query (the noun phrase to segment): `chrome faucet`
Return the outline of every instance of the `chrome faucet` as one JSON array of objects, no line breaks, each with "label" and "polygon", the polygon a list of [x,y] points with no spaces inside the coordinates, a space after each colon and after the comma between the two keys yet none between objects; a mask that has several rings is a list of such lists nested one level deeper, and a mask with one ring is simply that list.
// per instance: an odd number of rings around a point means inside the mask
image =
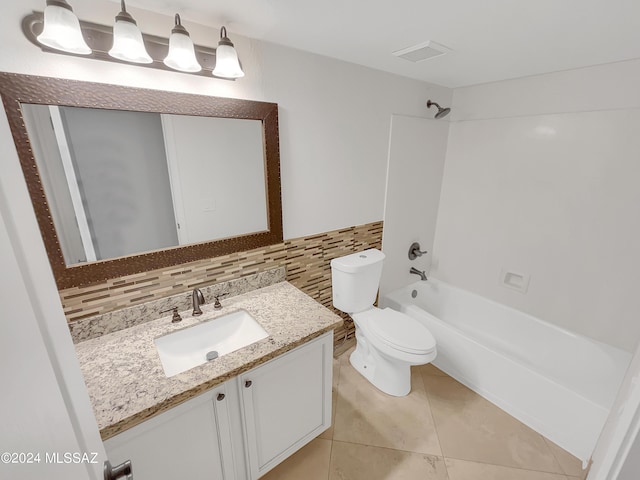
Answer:
[{"label": "chrome faucet", "polygon": [[427,281],[427,277],[424,271],[420,271],[416,268],[411,266],[410,273],[413,274],[419,275],[422,281]]},{"label": "chrome faucet", "polygon": [[193,309],[192,316],[199,316],[204,312],[200,309],[200,305],[205,304],[204,294],[199,290],[201,289],[195,288],[192,293],[192,301]]}]

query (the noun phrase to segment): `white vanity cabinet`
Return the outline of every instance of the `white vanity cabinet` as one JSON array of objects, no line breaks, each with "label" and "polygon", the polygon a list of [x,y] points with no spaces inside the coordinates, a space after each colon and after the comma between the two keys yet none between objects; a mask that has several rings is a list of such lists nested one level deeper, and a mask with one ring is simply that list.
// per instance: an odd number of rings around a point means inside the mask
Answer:
[{"label": "white vanity cabinet", "polygon": [[131,459],[134,480],[157,480],[179,478],[194,480],[255,480],[328,428],[331,421],[332,331],[317,338],[234,378],[208,391],[103,442],[112,466]]},{"label": "white vanity cabinet", "polygon": [[232,431],[238,428],[234,423],[234,407],[238,404],[235,382],[231,381],[220,385],[194,398],[105,441],[104,446],[110,461],[114,466],[130,459],[135,480],[148,480],[180,478],[216,480],[230,480],[243,477],[237,477],[234,459],[234,441]]},{"label": "white vanity cabinet", "polygon": [[246,435],[246,445],[250,478],[254,480],[268,471],[328,428],[331,423],[332,349],[332,333],[329,333],[239,376],[239,384],[243,410]]}]

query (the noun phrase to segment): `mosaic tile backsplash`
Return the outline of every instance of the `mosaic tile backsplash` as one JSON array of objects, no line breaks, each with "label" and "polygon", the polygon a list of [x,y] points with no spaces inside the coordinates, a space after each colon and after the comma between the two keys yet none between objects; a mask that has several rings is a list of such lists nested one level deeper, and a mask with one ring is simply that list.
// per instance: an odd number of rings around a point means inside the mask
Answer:
[{"label": "mosaic tile backsplash", "polygon": [[[82,319],[69,323],[69,326],[74,344],[157,319],[165,315],[170,310],[175,307],[183,313],[193,308],[192,291],[150,301],[140,304]],[[229,298],[278,283],[284,281],[286,275],[285,266],[262,272],[200,288],[207,303],[213,303],[218,296],[223,301]]]},{"label": "mosaic tile backsplash", "polygon": [[[69,288],[59,292],[64,310],[75,341],[86,336],[87,324],[96,319],[90,318],[172,296],[191,292],[193,288],[203,288],[244,277],[257,278],[256,274],[273,271],[281,267],[286,269],[286,280],[322,304],[349,320],[348,316],[334,309],[332,303],[330,260],[334,258],[370,248],[381,248],[383,223],[379,221],[285,241],[271,246],[227,255],[113,279],[90,286]],[[342,329],[335,332],[335,341],[353,337],[355,330],[352,322],[347,321]],[[104,334],[113,329],[105,326]]]}]

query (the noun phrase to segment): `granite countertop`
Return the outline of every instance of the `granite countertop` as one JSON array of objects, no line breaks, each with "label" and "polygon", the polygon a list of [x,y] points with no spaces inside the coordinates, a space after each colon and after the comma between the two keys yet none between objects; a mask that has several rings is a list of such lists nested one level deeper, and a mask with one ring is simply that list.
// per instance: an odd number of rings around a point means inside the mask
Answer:
[{"label": "granite countertop", "polygon": [[[190,311],[180,312],[184,320],[175,324],[171,323],[171,315],[76,344],[76,351],[88,390],[102,438],[107,439],[157,414],[167,410],[219,384],[341,325],[344,320],[287,282],[279,283],[222,301],[223,308],[216,311],[211,303],[202,306],[203,316],[193,318]],[[166,377],[154,343],[154,338],[232,313],[240,309],[248,311],[269,334],[267,338],[170,378]]]}]

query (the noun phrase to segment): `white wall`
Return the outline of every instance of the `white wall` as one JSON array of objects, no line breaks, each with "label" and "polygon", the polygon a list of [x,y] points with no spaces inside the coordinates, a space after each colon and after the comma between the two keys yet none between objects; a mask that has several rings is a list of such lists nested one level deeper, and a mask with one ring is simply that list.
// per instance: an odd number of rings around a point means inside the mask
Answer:
[{"label": "white wall", "polygon": [[[7,4],[0,19],[0,39],[8,55],[0,56],[0,70],[166,90],[269,101],[279,103],[284,236],[292,238],[382,219],[390,121],[392,113],[420,116],[429,116],[424,103],[429,97],[450,99],[450,90],[363,67],[271,44],[250,40],[233,34],[233,27],[229,27],[230,36],[237,48],[247,76],[234,82],[41,52],[25,38],[20,29],[21,18],[32,10],[43,10],[43,0],[27,0]],[[72,7],[81,19],[110,25],[119,8],[117,3],[104,0],[75,0]],[[173,24],[173,18],[130,8],[143,32],[167,37]],[[216,46],[220,26],[204,27],[183,20],[196,44]]]},{"label": "white wall", "polygon": [[[637,212],[640,196],[637,180],[640,176],[640,97],[637,87],[640,82],[640,60],[459,89],[454,92],[453,110],[434,248],[433,275],[446,281],[531,314],[580,334],[632,351],[640,337],[640,325],[637,321],[640,299],[637,293],[637,267],[640,263],[640,217]],[[499,279],[502,268],[530,275],[529,289],[525,294],[500,286]]]},{"label": "white wall", "polygon": [[[19,164],[3,161],[0,179],[0,299],[0,379],[2,383],[2,395],[0,403],[0,452],[25,452],[40,453],[42,462],[31,464],[0,464],[0,478],[25,479],[42,478],[95,479],[102,478],[102,463],[105,459],[104,451],[60,301]],[[66,452],[97,452],[99,456],[97,464],[59,464],[46,461],[46,454],[56,453],[62,455]],[[0,115],[0,159],[13,159],[15,152],[6,117]]]},{"label": "white wall", "polygon": [[[446,150],[449,124],[446,118],[439,120],[393,115],[390,142],[383,238],[383,250],[386,256],[380,290],[384,294],[418,280],[417,276],[409,273],[411,266],[429,272],[430,267]],[[429,252],[413,261],[408,259],[408,249],[413,242],[419,242],[422,251]],[[439,98],[433,101],[441,102]]]},{"label": "white wall", "polygon": [[78,479],[87,478],[86,465],[58,465],[54,468],[46,462],[46,452],[78,452],[82,450],[76,440],[69,417],[65,413],[65,404],[30,304],[27,288],[24,284],[7,232],[4,219],[0,210],[0,263],[3,273],[0,277],[0,301],[2,305],[2,320],[0,324],[0,375],[3,385],[0,438],[0,452],[7,452],[40,454],[40,463],[34,462],[30,464],[10,463],[3,461],[0,465],[0,475],[4,478],[22,479],[45,478],[55,474],[60,478]]},{"label": "white wall", "polygon": [[604,426],[592,456],[593,464],[589,473],[588,480],[629,480],[638,478],[640,462],[640,351],[640,346],[635,352],[613,405],[610,410],[610,414]]},{"label": "white wall", "polygon": [[635,440],[630,449],[629,453],[627,457],[627,462],[622,466],[618,480],[636,480],[640,474],[640,436],[635,438]]}]

